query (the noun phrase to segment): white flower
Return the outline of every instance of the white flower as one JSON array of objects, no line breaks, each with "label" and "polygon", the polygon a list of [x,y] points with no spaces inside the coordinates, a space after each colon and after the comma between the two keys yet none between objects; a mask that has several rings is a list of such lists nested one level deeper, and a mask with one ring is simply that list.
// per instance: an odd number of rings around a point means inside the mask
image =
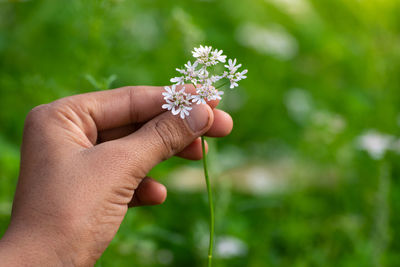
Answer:
[{"label": "white flower", "polygon": [[238,83],[233,79],[232,81],[230,78],[230,89],[232,89],[236,87],[238,87]]},{"label": "white flower", "polygon": [[187,73],[195,73],[196,69],[197,65],[198,67],[198,62],[194,62],[194,64],[191,64],[190,60],[189,62],[188,60],[187,64],[184,65],[186,68]]},{"label": "white flower", "polygon": [[236,65],[236,57],[234,60],[230,59],[228,61],[228,65],[224,65],[229,71],[230,74],[234,74],[238,69],[239,68],[243,65],[241,64]]},{"label": "white flower", "polygon": [[394,141],[394,137],[392,136],[380,133],[374,130],[369,130],[358,138],[358,145],[360,149],[367,151],[367,152],[373,159],[378,160],[383,158],[387,150],[389,150],[393,141]]},{"label": "white flower", "polygon": [[215,50],[211,52],[211,55],[210,60],[212,65],[215,65],[219,62],[217,61],[224,63],[226,62],[226,57],[227,56],[223,55],[222,56],[223,50],[221,50],[215,49]]},{"label": "white flower", "polygon": [[216,254],[221,258],[230,258],[243,256],[247,254],[248,250],[248,248],[246,244],[241,240],[235,237],[231,236],[225,236],[218,238],[216,244]]},{"label": "white flower", "polygon": [[192,51],[193,57],[198,58],[208,58],[209,55],[211,51],[212,47],[210,46],[204,46],[204,48],[201,44],[199,48],[194,48],[194,51]]},{"label": "white flower", "polygon": [[197,72],[197,76],[200,82],[202,83],[206,83],[208,79],[209,75],[209,72],[205,69],[207,68],[202,68]]},{"label": "white flower", "polygon": [[178,106],[178,107],[174,109],[173,107],[172,112],[172,114],[175,115],[180,114],[180,116],[183,120],[184,119],[186,115],[187,116],[189,115],[189,111],[193,108],[192,107],[184,106],[185,105],[182,105]]},{"label": "white flower", "polygon": [[208,66],[212,65],[212,64],[210,60],[210,55],[212,47],[210,46],[204,46],[204,48],[201,44],[199,48],[194,48],[194,51],[192,51],[193,56],[196,58],[198,63],[203,64],[206,66]]},{"label": "white flower", "polygon": [[185,92],[185,87],[181,87],[183,88],[179,91],[176,91],[176,85],[172,85],[171,88],[167,86],[163,88],[167,91],[162,93],[166,102],[166,104],[163,104],[162,107],[164,109],[171,110],[172,114],[175,115],[179,114],[182,119],[189,115],[189,111],[193,108],[190,107],[191,103],[190,101],[193,97],[191,95]]},{"label": "white flower", "polygon": [[234,74],[228,74],[227,73],[226,78],[229,79],[230,85],[230,89],[234,89],[233,88],[238,86],[237,79],[236,80],[236,75]]},{"label": "white flower", "polygon": [[205,85],[198,87],[196,91],[197,95],[193,95],[192,97],[192,101],[193,103],[202,104],[206,104],[206,101],[219,100],[221,100],[221,95],[225,94],[224,93],[223,91],[218,91],[214,86],[205,84]]},{"label": "white flower", "polygon": [[179,77],[175,77],[170,79],[171,84],[172,83],[175,83],[177,85],[183,85],[184,83],[185,77],[183,76]]},{"label": "white flower", "polygon": [[197,84],[197,80],[196,77],[198,77],[198,72],[196,70],[197,65],[198,67],[198,62],[196,62],[193,64],[192,65],[190,61],[188,61],[187,64],[185,64],[186,71],[184,72],[186,73],[185,80],[190,82],[196,85]]},{"label": "white flower", "polygon": [[242,65],[243,64],[240,64],[236,65],[236,59],[233,60],[229,59],[228,61],[228,65],[223,65],[229,70],[224,72],[224,76],[229,79],[230,83],[230,87],[231,89],[238,86],[238,84],[237,82],[243,79],[247,78],[248,77],[244,75],[249,71],[246,69],[241,72],[237,72],[238,70]]},{"label": "white flower", "polygon": [[217,75],[213,75],[209,78],[209,82],[212,84],[215,83],[225,77],[223,75],[219,76]]},{"label": "white flower", "polygon": [[184,69],[175,68],[177,69],[175,70],[184,75],[187,75],[187,71]]},{"label": "white flower", "polygon": [[215,87],[211,86],[212,90],[211,88],[210,93],[211,96],[209,97],[209,101],[214,100],[221,100],[222,98],[221,96],[225,93],[222,91],[217,90]]},{"label": "white flower", "polygon": [[[210,46],[204,46],[200,45],[200,47],[194,48],[192,52],[193,56],[196,60],[194,62],[188,61],[182,69],[175,69],[182,75],[169,79],[174,85],[171,87],[165,87],[166,92],[163,93],[166,104],[162,105],[162,108],[170,110],[175,115],[179,114],[183,118],[188,115],[191,108],[192,103],[205,104],[209,101],[220,100],[224,92],[216,89],[215,84],[224,79],[229,80],[230,88],[238,87],[238,82],[246,78],[245,74],[249,71],[246,70],[238,71],[242,64],[237,64],[236,58],[235,60],[229,59],[227,65],[224,65],[226,69],[223,73],[215,73],[211,67],[220,63],[226,63],[226,57],[223,53],[223,50],[214,49]],[[192,96],[184,91],[184,88],[178,92],[176,92],[176,85],[182,85],[188,82],[196,86],[196,94]]]},{"label": "white flower", "polygon": [[249,71],[246,69],[241,72],[239,72],[235,73],[236,81],[236,82],[246,78],[248,77],[244,75]]},{"label": "white flower", "polygon": [[229,78],[230,83],[230,87],[231,89],[238,86],[238,82],[243,79],[247,78],[248,77],[243,74],[245,74],[249,71],[247,69],[241,72],[235,72],[237,73],[227,75],[228,80]]},{"label": "white flower", "polygon": [[198,94],[197,95],[193,95],[192,100],[193,103],[200,104],[206,104],[206,97],[202,96],[204,95]]},{"label": "white flower", "polygon": [[162,95],[163,95],[165,100],[168,100],[173,99],[176,94],[176,85],[172,85],[171,88],[167,86],[166,86],[163,88],[167,91],[165,92],[163,92]]}]

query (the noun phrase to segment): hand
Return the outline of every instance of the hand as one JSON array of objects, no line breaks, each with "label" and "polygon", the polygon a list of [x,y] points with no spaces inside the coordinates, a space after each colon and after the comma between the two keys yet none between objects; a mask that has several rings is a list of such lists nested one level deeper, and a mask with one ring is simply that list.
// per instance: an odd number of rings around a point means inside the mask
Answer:
[{"label": "hand", "polygon": [[[218,109],[213,109],[217,103],[213,102],[208,105],[194,105],[190,115],[184,120],[161,109],[163,88],[139,86],[123,88],[68,97],[35,108],[28,114],[25,125],[21,157],[21,170],[14,201],[10,225],[0,244],[0,256],[3,265],[20,266],[48,266],[67,265],[82,266],[93,265],[101,255],[115,235],[129,207],[133,206],[159,204],[166,200],[166,188],[146,175],[154,166],[174,155],[189,159],[200,159],[202,155],[199,136],[204,135],[218,137],[227,135],[232,130],[232,120],[228,114]],[[194,91],[194,87],[186,86],[190,90]]]}]

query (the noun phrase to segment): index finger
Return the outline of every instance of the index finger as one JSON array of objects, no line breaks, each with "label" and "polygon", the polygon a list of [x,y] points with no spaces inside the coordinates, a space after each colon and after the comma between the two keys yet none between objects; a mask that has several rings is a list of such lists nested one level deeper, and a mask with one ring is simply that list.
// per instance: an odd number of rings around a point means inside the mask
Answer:
[{"label": "index finger", "polygon": [[[162,94],[164,87],[156,86],[129,86],[116,89],[96,92],[73,96],[68,98],[74,106],[78,106],[78,110],[86,112],[92,118],[96,125],[97,131],[101,131],[135,123],[143,123],[153,118],[166,110],[161,107],[164,102]],[[186,91],[190,93],[194,93],[195,89],[193,85],[185,85]],[[213,101],[208,104],[213,108],[219,103],[217,101]],[[178,86],[179,90],[183,86]]]}]

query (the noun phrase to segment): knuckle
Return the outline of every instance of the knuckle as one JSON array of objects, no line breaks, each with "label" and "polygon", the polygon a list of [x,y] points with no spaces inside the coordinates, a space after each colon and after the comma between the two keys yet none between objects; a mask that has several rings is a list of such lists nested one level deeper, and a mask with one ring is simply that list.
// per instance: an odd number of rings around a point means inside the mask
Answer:
[{"label": "knuckle", "polygon": [[69,97],[65,98],[62,98],[55,101],[49,104],[49,109],[51,114],[63,113],[67,111],[71,105]]},{"label": "knuckle", "polygon": [[25,129],[29,129],[33,128],[35,129],[42,128],[49,124],[49,120],[52,119],[57,118],[59,114],[62,114],[66,109],[67,111],[68,103],[65,99],[60,99],[53,102],[47,104],[43,104],[35,107],[27,114],[25,121]]},{"label": "knuckle", "polygon": [[25,121],[25,128],[28,128],[40,126],[46,118],[48,114],[49,110],[49,105],[47,104],[43,104],[33,108],[28,114]]},{"label": "knuckle", "polygon": [[178,152],[181,150],[182,143],[181,141],[183,136],[177,125],[175,125],[173,121],[164,119],[161,119],[155,123],[154,128],[155,133],[163,147],[165,152],[165,158],[169,157]]}]

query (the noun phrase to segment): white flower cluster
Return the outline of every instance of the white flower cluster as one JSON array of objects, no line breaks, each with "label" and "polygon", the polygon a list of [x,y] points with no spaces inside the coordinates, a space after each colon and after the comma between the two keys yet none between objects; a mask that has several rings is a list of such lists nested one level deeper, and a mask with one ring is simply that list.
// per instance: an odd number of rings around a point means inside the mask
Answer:
[{"label": "white flower cluster", "polygon": [[387,151],[391,150],[395,152],[400,153],[400,139],[396,139],[396,137],[378,132],[375,130],[369,130],[364,133],[358,138],[357,142],[360,149],[365,150],[369,154],[372,159],[377,160],[382,159]]},{"label": "white flower cluster", "polygon": [[[193,64],[189,61],[185,64],[183,69],[175,69],[182,75],[169,80],[175,85],[165,87],[166,92],[163,93],[166,104],[161,105],[163,109],[171,110],[172,114],[176,115],[179,114],[182,119],[189,115],[189,111],[193,108],[189,107],[194,103],[199,104],[204,104],[208,101],[217,100],[221,100],[221,96],[223,95],[223,91],[219,91],[218,88],[224,85],[217,87],[213,85],[223,79],[227,79],[231,89],[238,86],[238,82],[246,78],[247,69],[242,71],[237,70],[243,65],[239,64],[236,65],[236,59],[232,60],[228,59],[228,65],[224,65],[225,69],[222,74],[219,75],[211,74],[209,68],[218,64],[226,62],[226,56],[222,54],[223,50],[214,49],[210,46],[200,46],[192,51],[193,57],[197,59]],[[186,83],[192,83],[196,88],[196,94],[192,95],[185,92],[185,87],[178,91],[176,89],[176,85],[183,85]]]}]

